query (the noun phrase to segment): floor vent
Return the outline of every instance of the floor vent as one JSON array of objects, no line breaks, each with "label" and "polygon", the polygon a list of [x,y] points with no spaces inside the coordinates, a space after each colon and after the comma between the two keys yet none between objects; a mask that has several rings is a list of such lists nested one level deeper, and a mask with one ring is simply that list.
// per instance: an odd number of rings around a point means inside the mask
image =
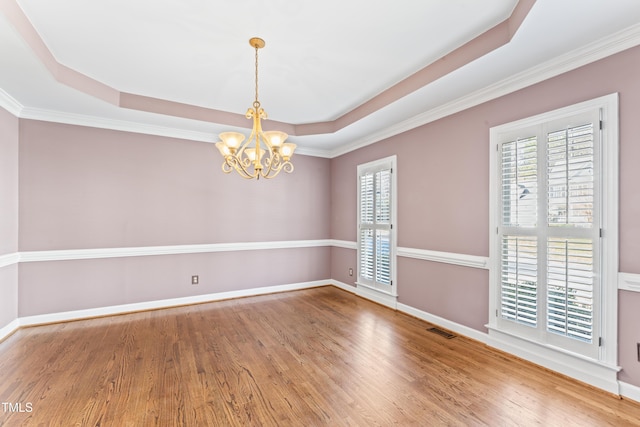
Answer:
[{"label": "floor vent", "polygon": [[433,328],[426,329],[430,332],[434,333],[443,337],[447,339],[451,339],[456,337],[456,335],[450,333],[444,330],[440,329],[436,327],[431,327]]}]

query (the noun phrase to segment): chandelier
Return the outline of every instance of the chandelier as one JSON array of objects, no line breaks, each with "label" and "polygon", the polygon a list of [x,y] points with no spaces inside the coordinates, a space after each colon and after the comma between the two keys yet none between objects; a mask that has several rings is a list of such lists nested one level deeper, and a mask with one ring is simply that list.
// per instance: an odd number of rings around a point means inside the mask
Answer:
[{"label": "chandelier", "polygon": [[237,132],[224,132],[219,135],[220,141],[215,144],[224,159],[222,166],[222,171],[229,174],[233,169],[246,179],[273,178],[283,170],[288,173],[292,172],[294,168],[290,160],[296,147],[294,143],[285,143],[288,134],[278,131],[262,131],[261,119],[267,119],[266,111],[262,108],[258,98],[258,50],[265,46],[264,40],[257,38],[251,38],[248,43],[255,48],[255,99],[252,107],[248,109],[245,116],[249,119],[253,119],[253,125],[251,133],[244,144],[245,136]]}]

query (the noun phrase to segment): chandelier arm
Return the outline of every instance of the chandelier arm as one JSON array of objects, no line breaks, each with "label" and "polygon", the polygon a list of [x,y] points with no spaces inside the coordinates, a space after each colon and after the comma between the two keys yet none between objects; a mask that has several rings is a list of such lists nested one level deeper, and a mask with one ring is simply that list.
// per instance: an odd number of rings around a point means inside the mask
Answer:
[{"label": "chandelier arm", "polygon": [[251,179],[255,178],[255,173],[253,174],[249,173],[249,172],[241,163],[237,163],[234,167],[234,168],[239,175],[246,179]]},{"label": "chandelier arm", "polygon": [[255,177],[254,175],[250,174],[248,170],[243,166],[241,161],[235,156],[232,155],[227,157],[222,165],[222,169],[224,173],[229,173],[234,170],[245,179],[251,179]]},{"label": "chandelier arm", "polygon": [[262,174],[265,178],[270,174],[274,167],[275,165],[276,169],[277,169],[279,162],[279,154],[274,152],[271,148],[270,151],[270,155],[268,159],[266,159],[265,164],[267,167],[266,171]]},{"label": "chandelier arm", "polygon": [[287,173],[291,173],[294,169],[293,164],[289,161],[282,161],[281,155],[276,154],[278,157],[277,161],[272,163],[268,171],[262,175],[265,179],[269,179],[273,178],[279,174],[283,169]]},{"label": "chandelier arm", "polygon": [[284,170],[287,173],[291,173],[294,169],[293,165],[291,162],[287,161],[283,163],[282,163],[276,168],[273,169],[273,173],[269,175],[267,174],[262,174],[262,176],[266,179],[271,179],[276,177],[280,172]]}]

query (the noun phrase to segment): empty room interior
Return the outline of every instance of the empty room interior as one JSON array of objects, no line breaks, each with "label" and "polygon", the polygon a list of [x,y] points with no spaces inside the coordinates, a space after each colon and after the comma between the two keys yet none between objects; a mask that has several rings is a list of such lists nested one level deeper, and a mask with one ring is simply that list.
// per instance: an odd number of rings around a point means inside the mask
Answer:
[{"label": "empty room interior", "polygon": [[0,425],[599,425],[640,425],[640,167],[640,1],[561,0],[261,1],[155,1],[2,0],[0,8]]}]

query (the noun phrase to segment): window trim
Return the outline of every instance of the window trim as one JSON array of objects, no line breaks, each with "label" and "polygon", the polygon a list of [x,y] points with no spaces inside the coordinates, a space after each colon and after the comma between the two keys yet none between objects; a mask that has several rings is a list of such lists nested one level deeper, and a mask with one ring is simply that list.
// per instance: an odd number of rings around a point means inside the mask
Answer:
[{"label": "window trim", "polygon": [[[620,369],[617,365],[618,295],[617,277],[618,273],[618,255],[619,167],[618,93],[608,95],[513,122],[490,128],[490,199],[489,314],[488,328],[490,337],[496,340],[497,346],[520,356],[602,388],[618,394],[617,373]],[[499,136],[519,129],[550,122],[568,116],[584,113],[595,109],[600,109],[602,148],[601,155],[602,183],[600,188],[602,237],[600,254],[602,291],[600,297],[600,328],[599,335],[602,339],[596,359],[591,359],[554,346],[515,335],[511,332],[499,328],[497,312],[499,308],[500,283],[500,266],[498,230],[500,223],[500,195],[499,191],[500,177],[498,150]]]},{"label": "window trim", "polygon": [[[357,168],[356,185],[357,191],[356,222],[357,226],[357,258],[356,285],[364,295],[380,303],[388,306],[395,307],[397,298],[397,156],[393,155],[381,159],[358,165]],[[368,172],[373,172],[381,170],[388,166],[392,169],[391,178],[391,218],[390,239],[391,243],[390,254],[391,285],[388,291],[370,285],[359,281],[360,275],[361,247],[360,218],[361,195],[360,180],[360,176]]]}]

